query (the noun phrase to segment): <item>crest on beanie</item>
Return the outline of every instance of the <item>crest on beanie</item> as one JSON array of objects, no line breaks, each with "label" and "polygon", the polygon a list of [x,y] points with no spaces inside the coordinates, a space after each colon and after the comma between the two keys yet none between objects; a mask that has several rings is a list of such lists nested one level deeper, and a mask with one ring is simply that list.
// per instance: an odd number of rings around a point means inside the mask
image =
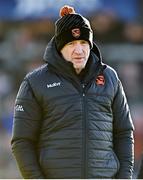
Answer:
[{"label": "crest on beanie", "polygon": [[72,34],[73,37],[78,38],[80,37],[81,33],[79,28],[75,28],[71,30]]}]

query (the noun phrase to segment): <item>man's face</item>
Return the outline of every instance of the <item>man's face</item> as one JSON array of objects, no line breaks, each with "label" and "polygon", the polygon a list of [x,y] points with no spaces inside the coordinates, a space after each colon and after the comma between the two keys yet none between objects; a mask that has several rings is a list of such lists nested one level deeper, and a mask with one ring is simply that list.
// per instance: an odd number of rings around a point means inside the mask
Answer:
[{"label": "man's face", "polygon": [[70,62],[73,63],[73,67],[74,67],[76,72],[79,73],[80,73],[83,68],[85,68],[87,62],[89,57],[90,51],[90,47],[88,42],[84,40],[76,40],[68,43],[62,48],[61,53],[65,60]]}]

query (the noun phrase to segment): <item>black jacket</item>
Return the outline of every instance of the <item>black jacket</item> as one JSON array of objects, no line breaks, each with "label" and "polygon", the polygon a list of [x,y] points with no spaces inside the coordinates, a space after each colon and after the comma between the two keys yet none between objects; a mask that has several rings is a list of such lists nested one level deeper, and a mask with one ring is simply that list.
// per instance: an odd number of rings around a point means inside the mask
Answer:
[{"label": "black jacket", "polygon": [[57,52],[55,47],[54,38],[47,47],[44,58],[47,63],[38,69],[27,75],[21,85],[16,99],[15,106],[12,143],[12,150],[14,154],[21,172],[24,178],[57,178],[55,179],[64,178],[68,179],[77,178],[131,178],[133,170],[133,126],[126,98],[120,81],[115,71],[110,67],[102,63],[100,52],[95,44],[92,50],[85,71],[84,69],[78,77],[71,63],[64,60]]}]

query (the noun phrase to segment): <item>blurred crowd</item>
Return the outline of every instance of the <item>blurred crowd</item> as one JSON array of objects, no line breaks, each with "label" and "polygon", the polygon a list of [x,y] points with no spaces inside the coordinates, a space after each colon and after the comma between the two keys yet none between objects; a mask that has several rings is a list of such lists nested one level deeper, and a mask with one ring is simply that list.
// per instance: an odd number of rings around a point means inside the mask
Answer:
[{"label": "blurred crowd", "polygon": [[[12,156],[10,145],[10,142],[12,130],[12,124],[14,101],[16,95],[20,84],[26,74],[26,73],[43,64],[44,63],[43,58],[44,51],[48,42],[54,34],[54,20],[46,17],[38,20],[28,21],[4,21],[0,20],[0,138],[0,178],[21,178],[15,162]],[[129,19],[123,19],[117,16],[116,12],[110,9],[104,9],[91,14],[89,16],[94,33],[94,40],[99,46],[103,55],[103,61],[116,69],[122,81],[130,107],[135,127],[135,171],[134,178],[136,175],[140,162],[141,154],[143,150],[143,143],[142,139],[143,135],[143,96],[142,92],[143,86],[143,78],[142,74],[143,70],[143,18],[141,8],[143,4],[142,1],[138,1],[140,9],[139,14],[137,18]]]}]

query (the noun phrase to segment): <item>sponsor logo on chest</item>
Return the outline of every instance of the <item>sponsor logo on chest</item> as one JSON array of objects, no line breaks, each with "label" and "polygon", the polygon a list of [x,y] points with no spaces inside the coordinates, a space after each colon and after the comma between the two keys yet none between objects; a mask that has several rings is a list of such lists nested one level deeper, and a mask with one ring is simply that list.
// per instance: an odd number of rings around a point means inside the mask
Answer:
[{"label": "sponsor logo on chest", "polygon": [[47,88],[51,88],[59,86],[61,86],[61,82],[53,82],[55,83],[47,84]]}]

